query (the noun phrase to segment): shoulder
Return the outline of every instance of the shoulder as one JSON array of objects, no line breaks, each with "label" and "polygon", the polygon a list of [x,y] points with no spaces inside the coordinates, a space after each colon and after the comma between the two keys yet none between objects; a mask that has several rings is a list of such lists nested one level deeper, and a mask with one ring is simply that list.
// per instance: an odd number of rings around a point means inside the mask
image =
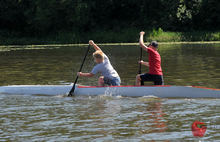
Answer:
[{"label": "shoulder", "polygon": [[106,57],[108,56],[104,53],[103,52],[104,57]]},{"label": "shoulder", "polygon": [[157,53],[158,53],[158,51],[151,48],[148,48],[148,52]]},{"label": "shoulder", "polygon": [[149,54],[157,56],[160,56],[159,52],[150,48],[148,48],[148,52],[147,50],[148,54]]},{"label": "shoulder", "polygon": [[108,56],[107,55],[103,53],[104,57],[104,59],[108,59]]},{"label": "shoulder", "polygon": [[93,67],[92,72],[93,74],[97,74],[95,73],[93,72],[98,72],[98,70],[99,70],[101,65],[99,64],[97,64],[97,65]]},{"label": "shoulder", "polygon": [[151,53],[155,51],[151,48],[148,48],[147,51],[149,53]]}]

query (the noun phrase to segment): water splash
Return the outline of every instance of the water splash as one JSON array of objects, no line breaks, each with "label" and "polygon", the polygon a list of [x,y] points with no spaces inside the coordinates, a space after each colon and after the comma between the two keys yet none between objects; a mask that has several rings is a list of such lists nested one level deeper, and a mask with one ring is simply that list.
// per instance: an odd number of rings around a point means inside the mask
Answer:
[{"label": "water splash", "polygon": [[149,101],[147,102],[151,101],[154,102],[152,101],[157,101],[162,99],[158,97],[153,95],[147,95],[149,96],[144,96],[139,98],[138,100],[141,101]]}]

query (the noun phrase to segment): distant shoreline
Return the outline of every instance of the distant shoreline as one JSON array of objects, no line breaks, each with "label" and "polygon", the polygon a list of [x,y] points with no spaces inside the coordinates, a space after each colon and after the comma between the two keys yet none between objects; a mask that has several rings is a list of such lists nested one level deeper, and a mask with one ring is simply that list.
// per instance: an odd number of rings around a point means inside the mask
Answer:
[{"label": "distant shoreline", "polygon": [[[24,47],[24,46],[28,48],[35,47],[41,47],[48,46],[46,47],[53,46],[86,46],[89,44],[44,44],[40,45],[42,44],[34,45],[35,44],[31,45],[27,45],[23,44],[25,45],[0,45],[0,48],[11,47]],[[157,42],[160,44],[211,44],[220,43],[220,41],[199,41],[195,42]],[[139,45],[139,43],[95,43],[98,45]],[[146,44],[150,42],[145,42],[145,44]]]},{"label": "distant shoreline", "polygon": [[[72,33],[70,32],[58,34],[47,36],[41,38],[37,37],[4,37],[4,35],[0,35],[0,46],[7,45],[69,45],[88,45],[88,41],[90,40],[94,40],[97,44],[102,45],[135,45],[139,43],[139,35],[140,31],[138,30],[129,30],[129,29],[125,32],[121,32],[103,31],[99,33],[94,32],[82,33],[76,34],[78,33]],[[152,31],[145,31],[144,40],[146,44],[152,41],[156,41],[161,44],[183,44],[194,43],[198,44],[207,43],[220,43],[220,32],[216,31],[215,32],[207,31],[182,32],[163,31],[162,29],[158,29],[156,32],[156,30]]]}]

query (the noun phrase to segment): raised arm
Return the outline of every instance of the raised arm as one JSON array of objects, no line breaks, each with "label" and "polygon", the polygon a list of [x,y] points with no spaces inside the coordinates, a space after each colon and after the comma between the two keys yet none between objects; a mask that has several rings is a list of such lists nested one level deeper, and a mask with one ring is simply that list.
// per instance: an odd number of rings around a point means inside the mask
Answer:
[{"label": "raised arm", "polygon": [[145,44],[144,46],[143,36],[145,33],[143,30],[141,33],[140,31],[140,36],[139,43],[142,48],[147,51],[148,48]]},{"label": "raised arm", "polygon": [[94,43],[94,41],[93,40],[89,40],[89,44],[92,45],[93,45],[93,46],[97,52],[97,50],[103,51]]}]

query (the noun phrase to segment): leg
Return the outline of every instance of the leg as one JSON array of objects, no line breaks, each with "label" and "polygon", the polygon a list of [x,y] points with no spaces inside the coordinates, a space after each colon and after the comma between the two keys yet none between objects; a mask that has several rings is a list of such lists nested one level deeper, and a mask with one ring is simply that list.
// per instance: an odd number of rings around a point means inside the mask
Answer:
[{"label": "leg", "polygon": [[140,75],[139,73],[136,77],[135,87],[136,86],[140,86],[140,82],[141,80]]},{"label": "leg", "polygon": [[164,83],[163,76],[161,75],[155,75],[154,80],[155,78],[154,84],[157,85],[164,85]]},{"label": "leg", "polygon": [[119,76],[117,77],[116,77],[112,79],[111,80],[111,85],[114,86],[120,86],[121,80]]},{"label": "leg", "polygon": [[105,82],[104,84],[104,76],[100,76],[98,80],[98,86],[104,86]]}]

